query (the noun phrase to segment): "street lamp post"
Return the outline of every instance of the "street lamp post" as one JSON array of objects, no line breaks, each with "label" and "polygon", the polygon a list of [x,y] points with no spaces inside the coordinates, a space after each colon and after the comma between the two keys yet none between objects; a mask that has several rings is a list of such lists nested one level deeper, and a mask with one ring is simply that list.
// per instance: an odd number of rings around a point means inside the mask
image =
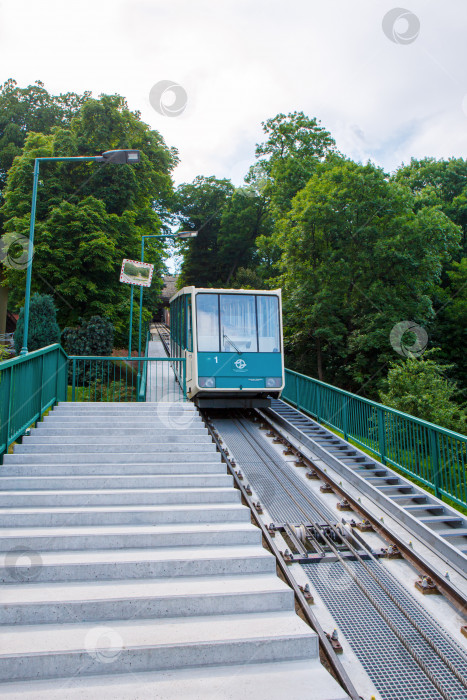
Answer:
[{"label": "street lamp post", "polygon": [[23,344],[20,355],[25,355],[28,351],[27,345],[28,339],[29,316],[32,270],[32,263],[34,239],[37,192],[40,162],[51,161],[59,162],[64,161],[92,161],[119,164],[129,164],[138,163],[140,159],[140,152],[137,150],[124,149],[122,150],[113,150],[104,152],[101,156],[77,157],[39,157],[35,159],[33,175],[33,185],[30,226],[25,297],[24,316]]}]

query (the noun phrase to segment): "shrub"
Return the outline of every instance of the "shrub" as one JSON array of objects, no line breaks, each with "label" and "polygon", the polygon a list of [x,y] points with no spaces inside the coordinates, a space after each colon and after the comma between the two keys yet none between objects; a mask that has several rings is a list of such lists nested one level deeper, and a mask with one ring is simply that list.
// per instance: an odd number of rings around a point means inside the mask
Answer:
[{"label": "shrub", "polygon": [[62,342],[66,351],[69,355],[90,356],[110,356],[113,350],[114,334],[114,327],[109,319],[98,316],[93,316],[87,321],[81,320],[81,325],[75,328],[65,328],[62,334]]},{"label": "shrub", "polygon": [[[111,356],[113,349],[114,329],[113,325],[108,319],[98,316],[93,316],[87,321],[81,320],[81,325],[75,328],[65,328],[62,334],[62,342],[67,354],[74,356]],[[97,362],[90,364],[82,361],[76,363],[75,372],[75,382],[77,386],[88,386],[98,378],[102,372],[102,362]],[[69,383],[71,383],[73,371],[71,362],[69,368]]]},{"label": "shrub", "polygon": [[[56,309],[51,295],[46,295],[35,293],[30,300],[29,318],[28,339],[28,350],[32,351],[60,342],[60,330],[56,320]],[[23,342],[24,322],[24,307],[20,312],[14,335],[14,341],[16,353],[19,354],[21,350]]]}]

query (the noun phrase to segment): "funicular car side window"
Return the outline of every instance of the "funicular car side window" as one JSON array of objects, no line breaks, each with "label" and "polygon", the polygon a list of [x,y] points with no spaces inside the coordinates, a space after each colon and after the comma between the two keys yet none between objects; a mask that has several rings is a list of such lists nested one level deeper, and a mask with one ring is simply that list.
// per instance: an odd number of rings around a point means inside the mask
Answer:
[{"label": "funicular car side window", "polygon": [[259,346],[259,352],[280,352],[279,304],[277,296],[265,296],[257,295],[257,302],[258,324]]}]

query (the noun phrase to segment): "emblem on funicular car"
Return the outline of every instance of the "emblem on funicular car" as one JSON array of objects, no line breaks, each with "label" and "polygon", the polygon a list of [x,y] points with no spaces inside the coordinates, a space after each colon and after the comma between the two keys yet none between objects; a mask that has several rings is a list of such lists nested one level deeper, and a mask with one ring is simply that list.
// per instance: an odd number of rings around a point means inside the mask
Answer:
[{"label": "emblem on funicular car", "polygon": [[236,370],[239,371],[246,371],[247,363],[241,358],[239,358],[233,363]]}]

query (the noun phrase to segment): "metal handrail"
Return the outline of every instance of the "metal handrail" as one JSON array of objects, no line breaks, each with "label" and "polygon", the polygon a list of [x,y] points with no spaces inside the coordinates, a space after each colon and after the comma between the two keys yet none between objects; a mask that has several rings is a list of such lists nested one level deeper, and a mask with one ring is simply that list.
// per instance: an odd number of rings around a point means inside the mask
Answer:
[{"label": "metal handrail", "polygon": [[0,463],[11,444],[20,438],[28,428],[39,420],[44,412],[61,400],[66,400],[67,386],[67,356],[60,344],[54,344],[27,354],[0,362]]},{"label": "metal handrail", "polygon": [[286,383],[282,396],[286,401],[314,417],[317,421],[341,432],[346,440],[351,440],[379,459],[384,464],[390,464],[409,476],[419,483],[432,489],[438,498],[446,497],[463,507],[467,506],[467,486],[466,477],[467,455],[467,436],[429,422],[291,370],[286,370]]}]

